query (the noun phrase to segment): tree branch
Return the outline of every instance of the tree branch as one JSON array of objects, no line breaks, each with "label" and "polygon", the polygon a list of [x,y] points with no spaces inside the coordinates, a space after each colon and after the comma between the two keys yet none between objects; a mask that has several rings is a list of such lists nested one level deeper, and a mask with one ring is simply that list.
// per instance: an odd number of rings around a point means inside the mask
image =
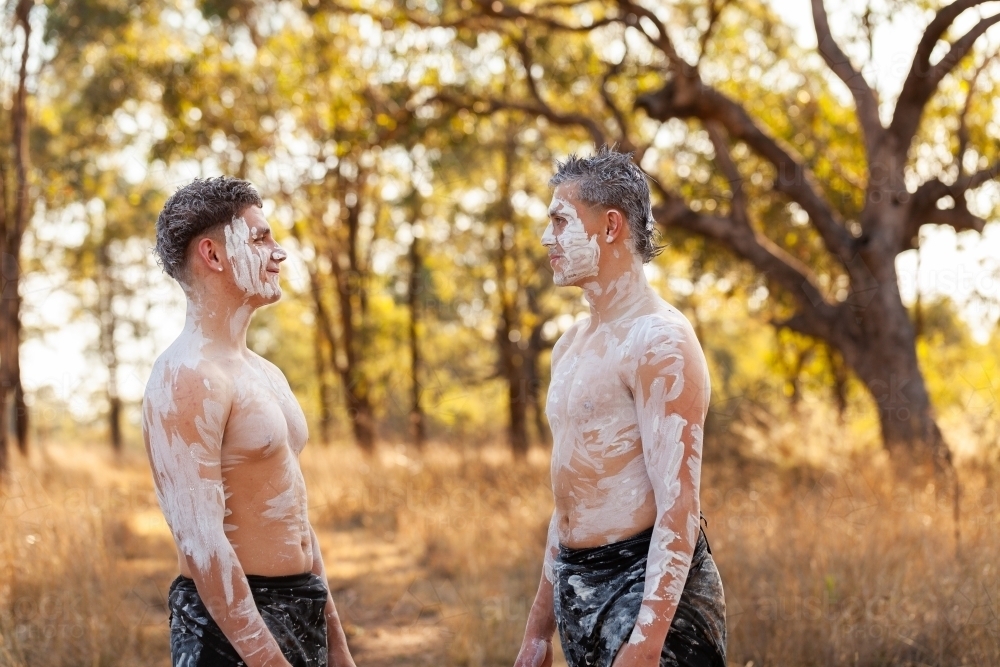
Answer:
[{"label": "tree branch", "polygon": [[732,158],[721,127],[717,121],[709,121],[705,126],[714,148],[716,156],[716,162],[723,174],[729,182],[732,195],[731,207],[732,207],[731,217],[740,224],[749,226],[749,218],[745,193],[743,186],[743,179],[735,163]]},{"label": "tree branch", "polygon": [[813,281],[811,273],[807,267],[764,236],[759,234],[749,225],[735,219],[696,213],[677,197],[672,197],[654,209],[654,217],[665,227],[674,226],[719,242],[726,246],[740,257],[746,259],[771,282],[794,299],[799,306],[797,317],[808,326],[810,334],[825,340],[830,338],[831,332],[840,331],[852,320],[843,316],[843,304],[833,304],[827,301]]},{"label": "tree branch", "polygon": [[523,11],[517,7],[500,2],[500,9],[494,7],[499,3],[495,0],[475,0],[481,11],[484,15],[512,21],[521,19],[541,25],[552,30],[568,32],[588,32],[596,28],[618,22],[617,17],[607,17],[597,20],[586,26],[566,24],[547,17],[540,16],[534,13]]},{"label": "tree branch", "polygon": [[[675,75],[690,79],[697,79],[697,69],[681,57],[677,52],[667,32],[666,27],[653,12],[631,0],[619,0],[619,6],[623,13],[617,20],[628,25],[638,24],[638,19],[645,18],[653,25],[658,34],[653,36],[640,27],[637,28],[647,39],[650,43],[659,49],[667,58]],[[637,20],[629,22],[629,14],[634,15]]]},{"label": "tree branch", "polygon": [[948,225],[958,231],[974,230],[978,232],[982,232],[985,224],[985,220],[969,212],[965,205],[959,205],[956,201],[956,207],[949,209],[939,209],[935,207],[929,209],[924,217],[922,224]]},{"label": "tree branch", "polygon": [[[523,102],[502,100],[494,98],[477,98],[470,101],[463,100],[449,93],[442,92],[435,95],[432,99],[454,107],[467,109],[479,115],[489,115],[504,110],[520,111],[532,115],[545,118],[551,123],[561,126],[577,126],[587,131],[596,146],[601,146],[607,143],[604,131],[595,120],[582,114],[574,113],[562,114],[543,104],[531,104]],[[486,106],[480,111],[473,108],[480,103]]]},{"label": "tree branch", "polygon": [[849,59],[834,39],[828,21],[828,17],[823,0],[812,0],[812,10],[819,51],[827,65],[847,86],[855,101],[859,123],[863,131],[866,150],[869,157],[874,155],[874,148],[881,140],[885,130],[879,117],[877,96],[862,74],[854,68]]},{"label": "tree branch", "polygon": [[[615,103],[608,88],[609,79],[619,73],[628,55],[627,41],[623,41],[625,51],[620,62],[612,65],[605,72],[601,81],[600,90],[603,101],[611,113],[619,129],[621,149],[627,152],[634,152],[636,148],[629,139],[628,124],[622,111]],[[637,156],[637,162],[641,162],[641,156]]]},{"label": "tree branch", "polygon": [[775,189],[787,195],[806,211],[829,252],[846,264],[855,255],[855,240],[843,224],[834,210],[823,198],[810,172],[761,128],[740,104],[709,86],[701,85],[695,98],[689,103],[685,100],[677,101],[673,80],[659,91],[642,96],[636,100],[636,107],[645,109],[652,118],[663,121],[673,118],[696,118],[702,121],[719,121],[733,140],[741,140],[775,167],[777,174]]},{"label": "tree branch", "polygon": [[937,89],[941,81],[969,52],[978,38],[993,25],[1000,21],[1000,13],[983,19],[967,33],[953,43],[948,53],[935,65],[930,65],[930,56],[938,41],[956,18],[965,10],[994,0],[958,0],[951,5],[940,10],[927,28],[918,46],[910,69],[900,94],[889,130],[897,139],[896,150],[905,155],[911,141],[917,130],[924,107]]},{"label": "tree branch", "polygon": [[964,174],[963,160],[968,147],[969,135],[967,120],[979,78],[989,65],[1000,57],[1000,52],[984,59],[982,63],[975,69],[968,82],[969,89],[959,119],[959,128],[957,132],[958,144],[955,159],[958,177],[961,178]]},{"label": "tree branch", "polygon": [[699,38],[699,54],[695,68],[699,65],[704,57],[708,44],[718,25],[719,19],[722,13],[732,2],[732,0],[723,0],[717,5],[715,0],[710,0],[709,5],[709,25]]},{"label": "tree branch", "polygon": [[[978,187],[991,180],[1000,180],[1000,158],[992,165],[974,173],[960,176],[953,184],[947,184],[935,178],[922,184],[911,198],[907,230],[907,241],[911,246],[923,224],[939,224],[951,226],[958,231],[973,230],[982,232],[985,221],[969,212],[966,205],[965,193]],[[938,209],[937,202],[948,195],[954,200],[954,207],[950,209]]]}]

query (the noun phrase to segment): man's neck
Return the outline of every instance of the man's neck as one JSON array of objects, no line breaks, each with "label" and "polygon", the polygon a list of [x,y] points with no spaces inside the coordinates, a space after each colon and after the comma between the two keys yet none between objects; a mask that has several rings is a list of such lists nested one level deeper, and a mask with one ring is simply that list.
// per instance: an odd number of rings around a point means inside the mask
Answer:
[{"label": "man's neck", "polygon": [[590,307],[592,320],[599,323],[612,321],[621,318],[637,308],[649,298],[651,288],[645,276],[641,260],[629,252],[631,261],[618,263],[603,267],[599,275],[581,285]]},{"label": "man's neck", "polygon": [[255,309],[246,302],[236,303],[223,298],[214,298],[205,294],[188,294],[186,315],[185,332],[195,333],[210,343],[242,352],[247,349],[246,338],[251,317]]}]

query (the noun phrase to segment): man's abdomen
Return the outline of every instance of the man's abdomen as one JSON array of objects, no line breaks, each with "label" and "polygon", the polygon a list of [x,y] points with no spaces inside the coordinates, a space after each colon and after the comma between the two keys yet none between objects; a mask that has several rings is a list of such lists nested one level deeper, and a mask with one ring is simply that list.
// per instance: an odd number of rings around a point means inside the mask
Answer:
[{"label": "man's abdomen", "polygon": [[569,464],[553,471],[554,493],[559,520],[559,543],[571,548],[587,548],[601,546],[627,538],[652,526],[656,518],[656,506],[639,442],[622,448],[624,455],[598,459],[592,455],[567,457]]}]

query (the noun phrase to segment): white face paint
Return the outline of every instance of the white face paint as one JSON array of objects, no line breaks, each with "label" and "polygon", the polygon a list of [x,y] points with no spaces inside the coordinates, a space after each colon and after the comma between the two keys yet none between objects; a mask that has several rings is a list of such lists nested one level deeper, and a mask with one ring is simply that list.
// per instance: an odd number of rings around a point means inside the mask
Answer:
[{"label": "white face paint", "polygon": [[[199,576],[199,587],[212,615],[244,658],[278,649],[258,611],[243,576],[246,571],[265,573],[286,568],[298,573],[314,564],[304,482],[296,459],[307,439],[306,421],[282,373],[252,353],[249,359],[230,353],[256,307],[280,296],[276,267],[287,255],[273,240],[259,210],[255,208],[225,226],[226,255],[236,283],[245,295],[241,303],[230,304],[189,292],[188,317],[183,332],[154,364],[143,401],[143,427],[159,503],[176,542],[182,573]],[[246,472],[243,464],[250,460],[258,462]],[[260,471],[270,470],[270,477],[263,478]]]},{"label": "white face paint", "polygon": [[249,297],[258,296],[270,299],[280,297],[281,291],[277,272],[268,271],[269,266],[274,265],[288,257],[286,252],[275,244],[259,243],[260,236],[256,227],[250,227],[244,218],[235,216],[225,228],[226,250],[229,261],[234,273],[234,281]]},{"label": "white face paint", "polygon": [[555,196],[549,209],[550,221],[543,234],[541,243],[548,248],[554,273],[553,279],[556,285],[564,286],[573,285],[583,278],[598,276],[600,251],[596,234],[588,236],[585,228],[576,208],[568,200]]}]

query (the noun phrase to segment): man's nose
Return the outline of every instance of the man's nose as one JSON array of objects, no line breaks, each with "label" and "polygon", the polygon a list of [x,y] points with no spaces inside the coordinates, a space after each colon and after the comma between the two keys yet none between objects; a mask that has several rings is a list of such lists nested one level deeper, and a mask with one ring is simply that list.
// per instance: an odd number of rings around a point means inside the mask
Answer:
[{"label": "man's nose", "polygon": [[552,246],[556,245],[556,241],[552,224],[550,222],[545,229],[542,236],[541,241],[542,246]]},{"label": "man's nose", "polygon": [[279,263],[287,259],[287,253],[279,244],[278,246],[276,243],[271,255],[272,260]]}]

